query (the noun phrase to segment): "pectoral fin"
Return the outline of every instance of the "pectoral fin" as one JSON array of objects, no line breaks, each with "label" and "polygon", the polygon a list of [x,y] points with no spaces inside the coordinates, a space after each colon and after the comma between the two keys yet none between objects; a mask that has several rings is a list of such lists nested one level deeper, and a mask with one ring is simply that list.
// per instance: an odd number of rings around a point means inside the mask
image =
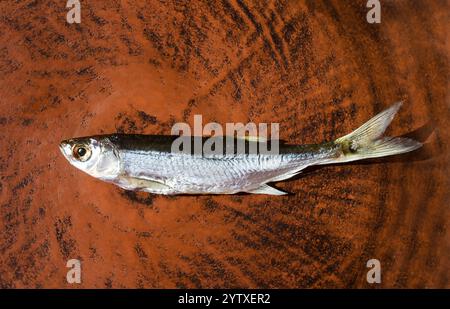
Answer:
[{"label": "pectoral fin", "polygon": [[144,191],[152,193],[157,193],[166,194],[173,190],[167,185],[160,181],[134,177],[123,176],[120,177],[118,185],[123,188],[129,190],[135,190]]},{"label": "pectoral fin", "polygon": [[285,195],[289,193],[277,189],[270,186],[266,184],[264,184],[259,187],[253,190],[249,191],[248,190],[247,193],[256,194],[279,195]]}]

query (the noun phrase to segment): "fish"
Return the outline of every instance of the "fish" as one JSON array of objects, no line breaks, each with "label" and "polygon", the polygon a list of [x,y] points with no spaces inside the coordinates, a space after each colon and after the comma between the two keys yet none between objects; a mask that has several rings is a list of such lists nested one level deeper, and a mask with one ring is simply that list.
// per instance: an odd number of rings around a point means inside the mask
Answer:
[{"label": "fish", "polygon": [[[387,137],[382,136],[403,103],[398,102],[375,116],[354,131],[338,139],[317,144],[298,145],[280,142],[277,153],[255,152],[248,151],[253,145],[260,149],[270,146],[271,140],[253,138],[245,138],[246,151],[227,151],[228,143],[222,153],[206,154],[193,152],[173,151],[173,144],[179,136],[169,135],[111,134],[73,138],[61,141],[59,148],[70,164],[93,177],[118,186],[126,190],[139,191],[164,195],[231,194],[242,193],[276,195],[289,194],[270,185],[273,183],[286,180],[297,175],[310,166],[349,162],[401,154],[413,151],[421,147],[421,142],[406,137]],[[207,141],[207,137],[196,136],[189,139],[192,144],[199,142],[203,144]],[[233,137],[233,146],[239,141],[237,137]]]}]

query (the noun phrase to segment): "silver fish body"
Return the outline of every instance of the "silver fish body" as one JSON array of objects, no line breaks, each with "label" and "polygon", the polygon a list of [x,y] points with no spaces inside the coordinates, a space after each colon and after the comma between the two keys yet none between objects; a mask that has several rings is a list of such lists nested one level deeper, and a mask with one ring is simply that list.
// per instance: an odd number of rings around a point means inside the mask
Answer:
[{"label": "silver fish body", "polygon": [[[127,190],[139,190],[157,194],[234,194],[240,192],[263,194],[282,195],[286,193],[269,186],[268,183],[285,180],[292,177],[308,166],[321,164],[338,163],[397,154],[408,152],[420,147],[421,143],[405,138],[381,137],[401,105],[398,103],[374,117],[355,131],[334,141],[315,145],[292,145],[280,143],[278,153],[254,152],[247,151],[254,145],[258,149],[270,142],[258,141],[246,141],[245,152],[231,152],[225,151],[217,153],[174,152],[172,146],[177,136],[119,134],[103,135],[70,139],[61,142],[60,149],[68,161],[77,168],[101,180],[113,183]],[[202,146],[209,139],[192,137],[192,144],[201,139]]]},{"label": "silver fish body", "polygon": [[[284,193],[268,186],[263,185],[268,182],[280,181],[291,177],[306,166],[325,161],[330,158],[336,158],[340,153],[338,145],[332,144],[295,146],[291,145],[280,145],[280,154],[254,153],[249,153],[249,144],[253,143],[262,144],[266,142],[252,142],[246,141],[247,151],[243,153],[202,154],[178,152],[171,152],[171,146],[177,136],[130,135],[121,134],[106,135],[80,138],[63,141],[60,147],[66,157],[72,156],[74,145],[83,145],[90,148],[96,145],[102,149],[94,152],[100,154],[91,168],[80,168],[79,162],[75,159],[78,168],[97,178],[113,183],[127,190],[140,190],[152,193],[165,194],[232,194],[240,192],[258,193],[258,189],[278,195]],[[205,143],[206,139],[202,138],[201,144]]]}]

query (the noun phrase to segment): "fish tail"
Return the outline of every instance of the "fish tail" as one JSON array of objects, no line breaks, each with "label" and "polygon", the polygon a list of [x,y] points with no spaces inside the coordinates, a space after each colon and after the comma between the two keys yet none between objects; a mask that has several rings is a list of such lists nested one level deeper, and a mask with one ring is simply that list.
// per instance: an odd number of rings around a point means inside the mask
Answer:
[{"label": "fish tail", "polygon": [[391,122],[401,106],[403,102],[398,102],[372,118],[353,132],[335,140],[335,143],[341,146],[342,154],[335,162],[337,163],[344,162],[395,155],[409,152],[421,147],[423,144],[412,139],[400,137],[381,137]]}]

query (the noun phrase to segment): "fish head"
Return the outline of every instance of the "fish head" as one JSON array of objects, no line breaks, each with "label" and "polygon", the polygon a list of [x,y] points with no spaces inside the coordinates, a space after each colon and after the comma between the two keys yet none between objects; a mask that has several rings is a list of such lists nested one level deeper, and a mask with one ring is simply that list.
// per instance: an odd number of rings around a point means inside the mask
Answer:
[{"label": "fish head", "polygon": [[61,141],[59,147],[62,153],[71,165],[94,177],[102,179],[112,179],[119,175],[121,166],[119,153],[113,143],[106,137],[103,137],[86,137],[74,138]]}]

